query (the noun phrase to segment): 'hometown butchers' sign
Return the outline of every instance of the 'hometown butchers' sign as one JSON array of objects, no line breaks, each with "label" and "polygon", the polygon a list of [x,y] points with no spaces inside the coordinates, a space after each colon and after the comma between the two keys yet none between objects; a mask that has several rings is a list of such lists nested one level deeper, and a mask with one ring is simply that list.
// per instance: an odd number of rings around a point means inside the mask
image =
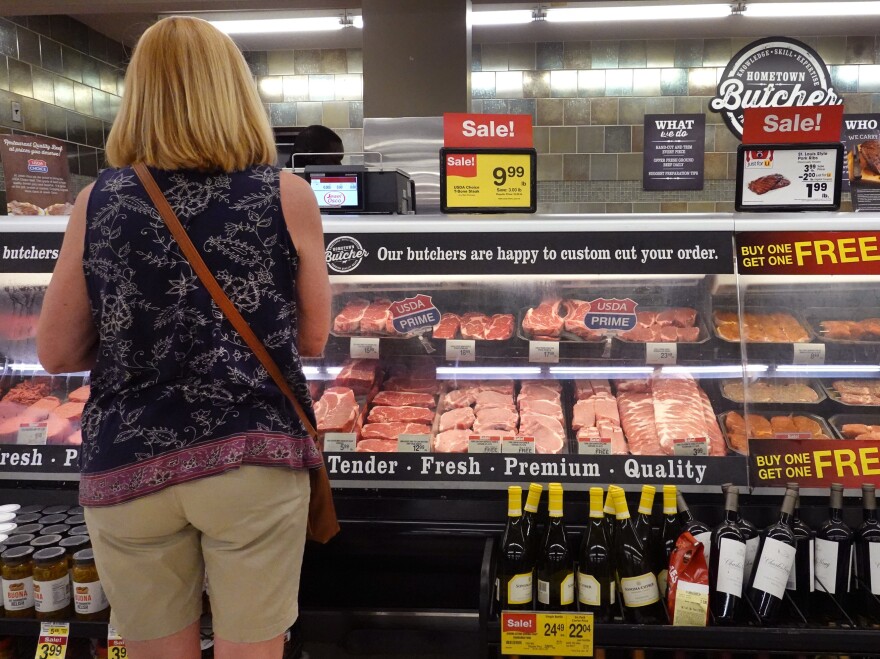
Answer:
[{"label": "'hometown butchers' sign", "polygon": [[721,113],[729,129],[741,140],[743,132],[743,109],[754,107],[785,107],[796,106],[841,105],[844,100],[833,89],[829,71],[821,57],[811,48],[802,42],[784,37],[770,37],[753,42],[741,50],[730,60],[718,85],[716,95],[710,102],[710,110]]}]

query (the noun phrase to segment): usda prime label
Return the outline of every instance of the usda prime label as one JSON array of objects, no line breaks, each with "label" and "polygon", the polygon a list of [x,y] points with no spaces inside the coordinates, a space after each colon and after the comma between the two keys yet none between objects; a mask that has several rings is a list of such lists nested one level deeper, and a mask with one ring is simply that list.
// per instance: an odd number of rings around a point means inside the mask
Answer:
[{"label": "usda prime label", "polygon": [[407,334],[426,331],[432,328],[440,322],[441,312],[433,305],[431,296],[419,294],[416,296],[393,302],[390,306],[389,310],[394,328],[398,333]]},{"label": "usda prime label", "polygon": [[636,308],[639,304],[629,298],[623,299],[611,298],[613,299],[599,298],[589,302],[590,306],[583,322],[588,329],[596,331],[604,331],[621,332],[633,329],[637,323]]}]

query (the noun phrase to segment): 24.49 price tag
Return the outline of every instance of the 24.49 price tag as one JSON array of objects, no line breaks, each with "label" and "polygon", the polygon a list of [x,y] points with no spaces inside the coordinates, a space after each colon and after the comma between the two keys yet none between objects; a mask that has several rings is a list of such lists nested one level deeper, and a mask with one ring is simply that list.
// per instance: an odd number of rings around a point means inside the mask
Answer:
[{"label": "24.49 price tag", "polygon": [[580,657],[593,657],[594,622],[592,613],[565,613],[501,612],[501,655],[526,655]]},{"label": "24.49 price tag", "polygon": [[35,659],[65,659],[70,629],[69,623],[60,623],[42,622],[35,655]]}]

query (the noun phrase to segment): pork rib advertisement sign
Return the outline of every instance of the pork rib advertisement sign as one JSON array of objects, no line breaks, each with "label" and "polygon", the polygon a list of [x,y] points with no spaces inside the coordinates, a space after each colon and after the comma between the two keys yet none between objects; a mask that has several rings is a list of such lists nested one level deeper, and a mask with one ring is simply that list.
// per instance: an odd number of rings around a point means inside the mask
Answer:
[{"label": "pork rib advertisement sign", "polygon": [[68,162],[64,143],[54,139],[22,135],[5,135],[0,142],[0,158],[3,162],[7,205],[6,212],[10,215],[69,215],[72,209],[72,192],[70,188]]},{"label": "pork rib advertisement sign", "polygon": [[705,132],[705,114],[670,115],[646,115],[644,122],[643,189],[648,191],[663,190],[702,190],[704,186]]},{"label": "pork rib advertisement sign", "polygon": [[743,112],[745,108],[832,105],[843,105],[843,99],[834,91],[827,66],[817,52],[802,42],[786,37],[770,37],[753,42],[738,52],[729,62],[717,87],[716,95],[709,103],[710,110],[721,114],[730,131],[740,139],[743,135]]}]

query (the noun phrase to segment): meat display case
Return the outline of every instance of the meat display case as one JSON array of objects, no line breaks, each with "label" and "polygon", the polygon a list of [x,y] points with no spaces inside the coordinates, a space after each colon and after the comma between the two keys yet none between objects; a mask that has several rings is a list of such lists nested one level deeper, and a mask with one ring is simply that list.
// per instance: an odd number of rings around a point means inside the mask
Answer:
[{"label": "meat display case", "polygon": [[[492,569],[492,537],[502,529],[506,485],[557,481],[567,489],[566,513],[573,534],[587,517],[584,492],[590,485],[616,483],[632,492],[641,483],[677,484],[698,516],[713,522],[719,517],[721,483],[750,484],[747,439],[735,421],[751,414],[802,419],[791,433],[839,434],[846,423],[870,425],[871,405],[849,408],[836,382],[880,377],[880,341],[834,339],[827,321],[863,321],[880,314],[876,277],[737,275],[737,231],[879,231],[880,216],[835,214],[752,216],[715,215],[648,216],[324,217],[324,227],[333,292],[334,329],[323,358],[304,363],[317,400],[326,395],[326,459],[344,531],[330,546],[307,550],[302,585],[303,620],[308,636],[329,639],[346,633],[368,648],[372,628],[394,629],[404,645],[426,627],[445,631],[463,654],[491,652],[492,625],[484,583]],[[64,219],[0,218],[4,260],[0,301],[0,351],[6,359],[1,396],[20,382],[41,378],[27,317],[35,317],[60,245]],[[0,449],[0,477],[9,483],[3,494],[23,501],[74,502],[77,476],[75,427],[65,436],[47,445],[4,444]],[[670,629],[659,632],[657,646],[723,650],[736,642],[735,636],[692,635],[676,642]],[[778,489],[756,488],[743,507],[760,527],[775,515]],[[597,631],[597,646],[632,647],[633,639],[618,625]],[[87,383],[86,373],[44,380],[59,399]],[[875,632],[835,630],[833,644],[851,638],[853,652],[879,640]],[[804,492],[804,516],[810,524],[821,520],[820,489]],[[769,334],[758,342],[747,321],[765,312],[792,316],[771,318]],[[780,649],[810,649],[790,633]],[[25,633],[19,623],[0,620],[0,632]],[[758,630],[759,637],[775,647],[774,630]],[[408,389],[422,397],[402,401],[400,392]],[[327,571],[336,573],[339,586],[328,587]],[[494,408],[507,412],[488,417],[480,413]],[[79,625],[73,633],[90,634],[93,628]],[[406,407],[425,408],[429,413],[399,411]],[[456,434],[443,436],[447,422]]]}]

